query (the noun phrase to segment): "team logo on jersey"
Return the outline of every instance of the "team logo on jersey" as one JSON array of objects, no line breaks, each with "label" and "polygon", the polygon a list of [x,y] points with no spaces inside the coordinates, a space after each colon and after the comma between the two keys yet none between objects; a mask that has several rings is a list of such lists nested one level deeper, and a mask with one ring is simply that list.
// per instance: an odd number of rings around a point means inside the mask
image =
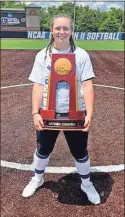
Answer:
[{"label": "team logo on jersey", "polygon": [[72,66],[72,65],[70,61],[66,58],[60,58],[56,60],[54,66],[55,71],[60,75],[65,75],[69,74],[70,70],[71,72]]},{"label": "team logo on jersey", "polygon": [[[58,90],[63,89],[68,90],[69,88],[69,84],[65,81],[61,81],[57,83],[56,88]],[[46,78],[45,81],[45,85],[48,85],[48,78]]]}]

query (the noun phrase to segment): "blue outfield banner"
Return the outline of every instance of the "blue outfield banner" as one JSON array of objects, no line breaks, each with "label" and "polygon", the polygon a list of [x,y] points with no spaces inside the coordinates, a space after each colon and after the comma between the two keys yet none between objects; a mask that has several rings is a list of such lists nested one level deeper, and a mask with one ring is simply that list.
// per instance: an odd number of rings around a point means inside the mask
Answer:
[{"label": "blue outfield banner", "polygon": [[27,40],[27,32],[15,31],[0,31],[0,38],[20,38],[25,39],[26,38]]},{"label": "blue outfield banner", "polygon": [[[124,33],[120,32],[114,33],[109,33],[107,32],[103,33],[99,32],[101,33],[93,32],[94,33],[86,32],[75,32],[73,35],[74,40],[122,40],[125,38],[123,37]],[[38,31],[28,31],[27,34],[27,38],[30,39],[49,39],[51,38],[51,34],[50,32]]]},{"label": "blue outfield banner", "polygon": [[[120,32],[114,33],[99,33],[81,32],[75,32],[73,35],[74,40],[125,40],[125,33]],[[30,31],[26,32],[16,31],[0,31],[0,38],[18,38],[35,39],[49,39],[51,38],[51,34],[50,32],[40,31]]]}]

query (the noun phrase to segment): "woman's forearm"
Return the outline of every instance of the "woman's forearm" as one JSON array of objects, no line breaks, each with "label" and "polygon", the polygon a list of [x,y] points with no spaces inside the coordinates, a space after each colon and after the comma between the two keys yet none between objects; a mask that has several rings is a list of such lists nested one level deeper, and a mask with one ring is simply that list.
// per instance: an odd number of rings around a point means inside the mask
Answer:
[{"label": "woman's forearm", "polygon": [[32,114],[35,113],[37,113],[38,112],[42,101],[43,93],[43,85],[39,84],[34,83],[36,84],[33,85],[32,94]]},{"label": "woman's forearm", "polygon": [[92,117],[93,115],[94,101],[94,90],[92,82],[92,80],[88,80],[88,81],[83,82],[82,86],[83,88],[83,94],[86,108],[87,114],[88,116]]}]

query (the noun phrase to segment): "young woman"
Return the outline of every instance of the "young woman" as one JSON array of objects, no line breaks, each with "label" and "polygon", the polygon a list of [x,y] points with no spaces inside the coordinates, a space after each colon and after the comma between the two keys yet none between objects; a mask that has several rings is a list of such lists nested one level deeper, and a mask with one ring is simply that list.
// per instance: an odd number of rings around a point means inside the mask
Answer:
[{"label": "young woman", "polygon": [[[53,18],[51,26],[51,31],[52,35],[51,40],[48,46],[40,51],[36,56],[33,68],[29,78],[34,83],[32,93],[32,114],[37,137],[37,147],[36,151],[34,155],[34,161],[35,173],[28,185],[24,189],[22,196],[27,197],[31,196],[35,193],[36,189],[43,185],[44,181],[43,177],[44,171],[49,161],[49,157],[54,147],[59,131],[55,130],[44,130],[44,124],[42,118],[39,113],[39,108],[46,109],[47,100],[48,80],[51,70],[51,53],[61,54],[74,53],[76,62],[76,72],[78,79],[78,97],[79,101],[78,104],[79,110],[86,110],[86,115],[85,120],[84,129],[80,131],[63,131],[68,144],[70,150],[75,162],[76,167],[81,178],[81,190],[86,193],[89,201],[94,204],[100,204],[100,197],[95,188],[90,180],[90,161],[87,149],[88,133],[92,118],[93,114],[94,93],[93,88],[92,79],[95,77],[90,59],[88,53],[84,50],[80,48],[75,46],[72,36],[73,23],[70,17],[66,15],[58,15]],[[60,85],[57,85],[56,98],[56,112],[61,113],[68,113],[69,105],[69,89],[66,82],[60,80]]]}]

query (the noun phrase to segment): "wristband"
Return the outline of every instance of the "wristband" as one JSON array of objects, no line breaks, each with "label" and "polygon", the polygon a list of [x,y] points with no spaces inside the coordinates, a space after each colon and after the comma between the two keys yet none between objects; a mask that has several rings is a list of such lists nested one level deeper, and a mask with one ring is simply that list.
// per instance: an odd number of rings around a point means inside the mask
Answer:
[{"label": "wristband", "polygon": [[34,116],[36,114],[40,114],[37,112],[35,113],[33,113],[32,116]]}]

